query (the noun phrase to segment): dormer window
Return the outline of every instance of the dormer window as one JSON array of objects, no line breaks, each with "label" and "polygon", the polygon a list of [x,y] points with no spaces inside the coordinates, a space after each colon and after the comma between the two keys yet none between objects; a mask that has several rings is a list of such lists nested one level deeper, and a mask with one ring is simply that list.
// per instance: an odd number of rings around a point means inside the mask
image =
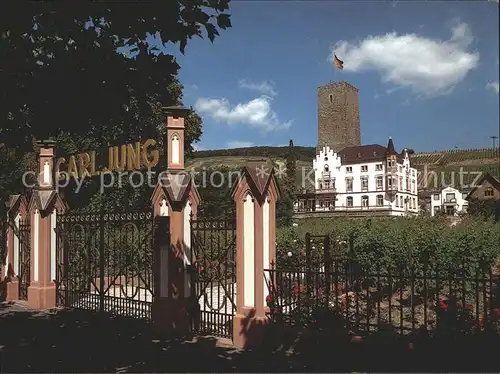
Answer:
[{"label": "dormer window", "polygon": [[326,163],[326,165],[324,165],[324,171],[327,172],[329,171],[329,167]]},{"label": "dormer window", "polygon": [[359,153],[357,154],[358,158],[361,158],[361,153]]},{"label": "dormer window", "polygon": [[325,157],[324,160],[325,162],[328,161],[328,157]]},{"label": "dormer window", "polygon": [[375,150],[373,153],[374,158],[376,155],[377,157],[377,154]]}]

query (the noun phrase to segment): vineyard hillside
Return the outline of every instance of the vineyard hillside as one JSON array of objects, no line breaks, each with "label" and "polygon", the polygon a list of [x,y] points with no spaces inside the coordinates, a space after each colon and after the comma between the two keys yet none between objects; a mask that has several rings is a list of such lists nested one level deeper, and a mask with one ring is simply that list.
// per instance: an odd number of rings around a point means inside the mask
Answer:
[{"label": "vineyard hillside", "polygon": [[[472,183],[478,174],[488,172],[499,179],[500,159],[499,151],[491,148],[483,149],[459,149],[430,152],[415,153],[411,155],[411,163],[419,172],[419,190],[435,190],[451,184],[457,185],[461,182],[466,185]],[[224,169],[236,170],[241,168],[247,160],[258,160],[267,159],[272,161],[277,165],[284,165],[289,146],[279,147],[262,146],[258,147],[197,151],[192,159],[187,160],[187,170],[201,172],[205,170]],[[316,154],[315,147],[294,146],[294,150],[297,158],[297,188],[310,191],[314,188],[306,178],[312,169],[312,161]]]}]

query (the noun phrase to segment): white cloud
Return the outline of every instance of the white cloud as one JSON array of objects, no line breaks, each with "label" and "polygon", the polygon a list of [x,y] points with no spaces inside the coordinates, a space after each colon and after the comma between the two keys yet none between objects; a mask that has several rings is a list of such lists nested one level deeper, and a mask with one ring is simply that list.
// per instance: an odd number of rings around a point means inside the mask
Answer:
[{"label": "white cloud", "polygon": [[242,124],[255,128],[265,133],[266,132],[287,129],[291,126],[292,121],[284,122],[280,122],[277,115],[271,108],[271,98],[264,95],[247,102],[239,103],[232,107],[229,101],[225,98],[219,99],[203,98],[199,98],[194,105],[195,110],[202,116],[207,116],[217,121],[231,125]]},{"label": "white cloud", "polygon": [[238,82],[239,87],[251,90],[256,91],[264,95],[273,96],[277,96],[277,93],[274,87],[274,83],[272,82],[263,81],[259,83],[257,83],[251,82],[246,79],[243,79]]},{"label": "white cloud", "polygon": [[497,81],[493,81],[486,84],[486,89],[492,90],[498,94],[499,92],[499,82]]},{"label": "white cloud", "polygon": [[253,142],[245,141],[230,141],[227,143],[227,147],[230,148],[244,148],[253,146],[254,144]]},{"label": "white cloud", "polygon": [[332,49],[332,54],[328,57],[331,62],[334,52],[344,63],[344,70],[348,72],[369,71],[376,71],[381,74],[383,82],[403,87],[409,87],[416,93],[430,95],[447,94],[473,69],[479,64],[479,53],[471,51],[469,47],[473,40],[469,27],[464,23],[455,23],[451,30],[451,38],[447,40],[432,39],[414,34],[403,34],[399,35],[395,32],[377,36],[370,36],[357,44],[346,41],[340,41]]},{"label": "white cloud", "polygon": [[200,151],[205,150],[205,148],[199,145],[195,144],[191,145],[193,146],[194,151]]}]

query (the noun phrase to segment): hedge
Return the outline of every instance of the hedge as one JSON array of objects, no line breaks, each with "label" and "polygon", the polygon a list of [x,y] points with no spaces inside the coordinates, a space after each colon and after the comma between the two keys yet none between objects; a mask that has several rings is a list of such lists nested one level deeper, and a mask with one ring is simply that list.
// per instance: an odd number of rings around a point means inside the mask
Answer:
[{"label": "hedge", "polygon": [[[348,242],[352,243],[352,257],[365,272],[419,271],[424,269],[445,270],[463,270],[469,276],[473,276],[479,268],[490,268],[500,256],[500,223],[478,218],[469,218],[454,226],[450,226],[446,220],[429,217],[399,218],[321,218],[296,220],[292,226],[277,228],[277,266],[286,266],[295,263],[305,256],[305,236],[308,232],[314,235],[330,235],[330,251],[334,254],[346,255],[348,251]],[[313,243],[312,256],[321,261],[322,255],[322,243]]]}]

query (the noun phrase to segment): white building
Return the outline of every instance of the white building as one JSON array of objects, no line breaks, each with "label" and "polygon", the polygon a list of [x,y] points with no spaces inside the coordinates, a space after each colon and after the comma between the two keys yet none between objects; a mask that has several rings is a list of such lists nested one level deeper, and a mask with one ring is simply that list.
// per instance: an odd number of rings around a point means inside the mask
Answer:
[{"label": "white building", "polygon": [[431,216],[435,216],[440,212],[444,212],[445,215],[450,216],[458,216],[458,214],[462,212],[465,213],[468,207],[468,202],[466,198],[468,194],[467,192],[462,192],[452,187],[447,187],[440,192],[432,194],[430,205],[430,210]]},{"label": "white building", "polygon": [[322,213],[358,215],[380,215],[399,216],[418,213],[419,207],[417,193],[417,170],[410,166],[410,161],[406,150],[400,154],[395,151],[393,142],[390,137],[387,147],[379,145],[370,145],[347,147],[335,154],[329,147],[324,147],[313,162],[315,182],[315,193],[301,195],[295,205],[296,214],[307,213]]}]

